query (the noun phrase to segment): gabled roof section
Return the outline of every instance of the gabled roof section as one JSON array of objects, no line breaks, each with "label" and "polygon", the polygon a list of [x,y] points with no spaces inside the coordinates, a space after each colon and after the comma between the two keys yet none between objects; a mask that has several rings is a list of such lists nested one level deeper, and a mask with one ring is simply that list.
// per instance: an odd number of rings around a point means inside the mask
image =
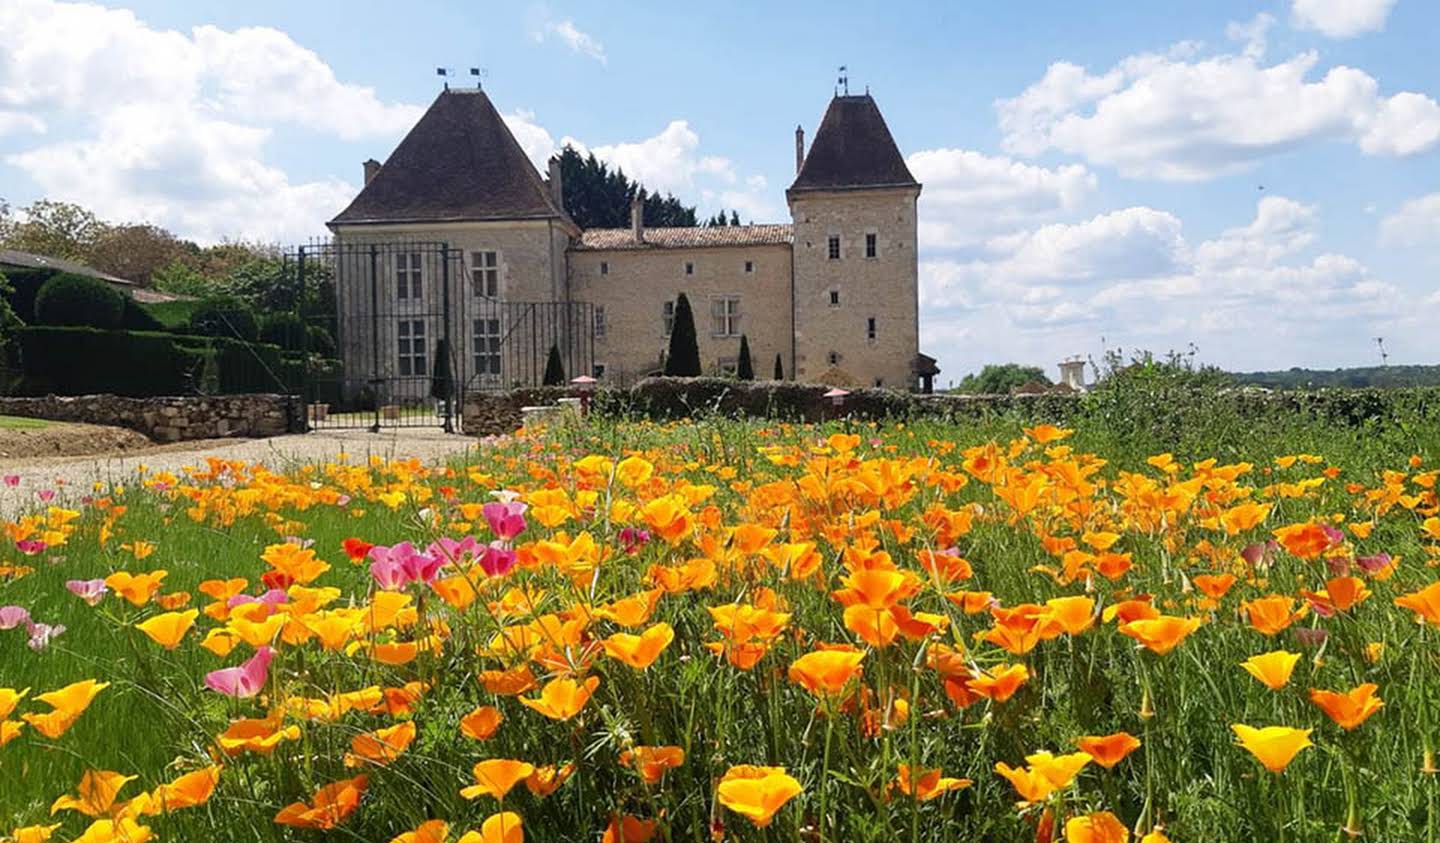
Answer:
[{"label": "gabled roof section", "polygon": [[554,204],[544,183],[486,94],[477,89],[443,91],[350,205],[332,220],[331,224],[473,221],[556,218],[569,218]]},{"label": "gabled roof section", "polygon": [[873,98],[868,94],[836,96],[831,101],[790,191],[919,186],[910,172]]},{"label": "gabled roof section", "polygon": [[691,227],[660,227],[643,229],[642,240],[637,242],[631,229],[586,229],[576,245],[576,251],[705,248],[742,246],[784,245],[793,242],[792,226],[788,224],[761,224],[759,225]]}]

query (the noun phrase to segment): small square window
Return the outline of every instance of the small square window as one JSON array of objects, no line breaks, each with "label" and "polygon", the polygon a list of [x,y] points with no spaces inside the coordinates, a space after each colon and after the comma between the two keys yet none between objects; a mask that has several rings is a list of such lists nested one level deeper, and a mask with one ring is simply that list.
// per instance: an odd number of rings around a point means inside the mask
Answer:
[{"label": "small square window", "polygon": [[834,366],[838,365],[840,360],[839,352],[831,351],[827,355],[827,361],[829,365]]},{"label": "small square window", "polygon": [[832,306],[839,306],[840,302],[840,291],[833,289],[829,291],[829,304]]},{"label": "small square window", "polygon": [[745,273],[753,273],[754,269],[754,265],[753,261],[746,260],[744,264],[744,269]]},{"label": "small square window", "polygon": [[872,341],[876,339],[877,335],[877,320],[874,316],[867,319],[867,325],[866,329],[867,339]]},{"label": "small square window", "polygon": [[595,363],[592,367],[592,377],[599,379],[603,379],[606,373],[606,363]]},{"label": "small square window", "polygon": [[878,244],[877,243],[877,235],[874,233],[867,233],[865,236],[865,258],[873,258],[877,257]]},{"label": "small square window", "polygon": [[831,235],[828,239],[828,258],[831,260],[837,260],[841,258],[840,245],[840,237],[837,235]]},{"label": "small square window", "polygon": [[609,265],[607,261],[602,261],[599,266],[599,271],[600,275],[605,276],[609,274]]},{"label": "small square window", "polygon": [[685,273],[688,277],[694,275],[695,267],[694,263],[686,261],[684,265]]}]

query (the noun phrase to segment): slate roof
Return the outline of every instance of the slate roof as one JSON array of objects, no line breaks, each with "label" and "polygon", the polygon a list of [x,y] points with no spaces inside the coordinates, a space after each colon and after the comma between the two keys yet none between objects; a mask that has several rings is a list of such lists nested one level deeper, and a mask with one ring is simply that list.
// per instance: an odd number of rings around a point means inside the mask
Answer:
[{"label": "slate roof", "polygon": [[40,269],[51,269],[61,272],[86,276],[114,284],[130,287],[138,286],[137,282],[99,271],[79,262],[13,250],[0,249],[0,267],[7,266]]},{"label": "slate roof", "polygon": [[919,186],[910,172],[873,98],[868,94],[849,96],[835,96],[830,103],[790,191],[821,190],[897,186]]},{"label": "slate roof", "polygon": [[543,181],[485,93],[475,88],[443,91],[387,159],[378,173],[330,224],[467,221],[558,218],[568,219],[563,210],[555,206]]},{"label": "slate roof", "polygon": [[584,231],[576,248],[582,250],[620,250],[721,247],[790,244],[793,240],[793,230],[790,224],[763,224],[759,225],[695,227],[668,227],[644,228],[642,242],[637,243],[630,228],[592,229]]}]

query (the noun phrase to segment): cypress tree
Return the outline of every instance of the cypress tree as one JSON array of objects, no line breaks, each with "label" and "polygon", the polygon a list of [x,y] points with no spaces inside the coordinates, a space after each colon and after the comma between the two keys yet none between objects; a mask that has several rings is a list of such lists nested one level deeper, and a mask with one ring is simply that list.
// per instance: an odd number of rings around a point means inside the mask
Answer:
[{"label": "cypress tree", "polygon": [[430,393],[433,398],[442,401],[452,397],[454,390],[454,380],[452,375],[450,357],[450,349],[448,341],[441,338],[437,343],[434,354],[434,367],[432,373]]},{"label": "cypress tree", "polygon": [[673,323],[664,372],[665,376],[694,377],[701,375],[701,365],[696,332],[693,315],[689,301],[684,293],[680,293],[676,302]]},{"label": "cypress tree", "polygon": [[543,386],[562,386],[567,382],[561,356],[557,345],[553,343],[549,351],[543,381]]},{"label": "cypress tree", "polygon": [[784,373],[781,354],[777,353],[774,361],[773,380],[780,381],[784,380]]},{"label": "cypress tree", "polygon": [[747,335],[741,334],[739,353],[737,364],[737,379],[749,381],[756,379],[755,377]]}]

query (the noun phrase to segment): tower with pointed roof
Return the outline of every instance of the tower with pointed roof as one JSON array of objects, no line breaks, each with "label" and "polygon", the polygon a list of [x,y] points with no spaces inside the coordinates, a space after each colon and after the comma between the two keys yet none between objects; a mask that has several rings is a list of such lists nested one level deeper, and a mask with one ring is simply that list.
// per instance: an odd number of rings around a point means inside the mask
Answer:
[{"label": "tower with pointed roof", "polygon": [[917,201],[922,188],[910,172],[872,96],[867,94],[834,96],[786,194],[793,222],[793,278],[794,370],[798,380],[849,381],[855,385],[915,388],[918,347]]}]

